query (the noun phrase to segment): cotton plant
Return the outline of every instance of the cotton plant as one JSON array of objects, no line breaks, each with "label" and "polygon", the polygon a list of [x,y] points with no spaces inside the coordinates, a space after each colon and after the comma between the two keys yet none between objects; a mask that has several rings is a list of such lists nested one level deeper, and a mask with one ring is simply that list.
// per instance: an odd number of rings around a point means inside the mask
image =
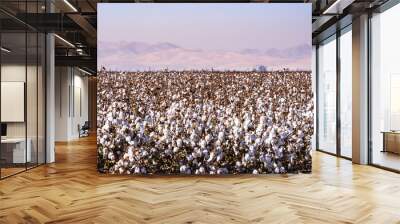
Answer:
[{"label": "cotton plant", "polygon": [[244,173],[255,174],[272,173],[307,172],[311,171],[311,136],[313,132],[313,95],[311,89],[311,77],[309,72],[231,72],[199,71],[121,72],[112,72],[100,71],[98,77],[98,97],[97,101],[98,119],[97,139],[98,149],[98,169],[103,172],[122,174],[227,174]]}]

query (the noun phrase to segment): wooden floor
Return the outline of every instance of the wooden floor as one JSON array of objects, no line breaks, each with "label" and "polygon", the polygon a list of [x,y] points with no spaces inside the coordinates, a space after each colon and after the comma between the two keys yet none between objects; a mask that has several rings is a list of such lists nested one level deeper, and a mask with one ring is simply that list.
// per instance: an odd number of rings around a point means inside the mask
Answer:
[{"label": "wooden floor", "polygon": [[221,177],[151,177],[109,176],[99,175],[96,171],[96,152],[95,137],[67,144],[57,144],[56,164],[40,167],[0,181],[0,223],[158,223],[375,223],[400,223],[400,175],[372,167],[353,165],[348,161],[317,152],[313,155],[313,173],[287,176],[273,175],[254,176],[248,175]]}]

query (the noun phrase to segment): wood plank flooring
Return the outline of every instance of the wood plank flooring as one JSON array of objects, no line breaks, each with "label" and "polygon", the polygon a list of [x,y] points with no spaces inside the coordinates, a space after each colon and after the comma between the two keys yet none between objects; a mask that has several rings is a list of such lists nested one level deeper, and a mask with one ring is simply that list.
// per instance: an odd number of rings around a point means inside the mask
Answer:
[{"label": "wood plank flooring", "polygon": [[269,175],[257,176],[247,175],[220,177],[151,177],[109,176],[98,174],[96,170],[96,145],[94,136],[67,144],[57,144],[56,151],[57,163],[40,167],[0,181],[0,223],[180,223],[375,223],[400,223],[400,175],[368,166],[352,165],[350,161],[336,158],[316,151],[313,157],[313,173],[296,175]]}]

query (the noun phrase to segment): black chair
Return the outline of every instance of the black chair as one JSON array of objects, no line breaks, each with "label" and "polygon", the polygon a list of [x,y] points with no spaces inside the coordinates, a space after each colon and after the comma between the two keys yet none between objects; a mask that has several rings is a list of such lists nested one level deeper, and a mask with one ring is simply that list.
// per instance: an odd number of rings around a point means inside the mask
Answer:
[{"label": "black chair", "polygon": [[89,121],[85,121],[84,126],[83,124],[81,128],[79,124],[78,126],[79,136],[79,138],[83,137],[87,137],[89,134],[90,125]]}]

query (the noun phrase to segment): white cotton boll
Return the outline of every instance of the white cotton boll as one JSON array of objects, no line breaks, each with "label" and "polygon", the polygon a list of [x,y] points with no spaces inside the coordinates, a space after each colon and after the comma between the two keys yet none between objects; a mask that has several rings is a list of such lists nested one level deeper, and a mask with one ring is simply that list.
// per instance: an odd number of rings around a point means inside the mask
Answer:
[{"label": "white cotton boll", "polygon": [[202,149],[206,148],[207,143],[205,139],[204,141],[203,138],[200,142],[200,146]]},{"label": "white cotton boll", "polygon": [[105,141],[105,139],[104,138],[100,138],[100,141],[99,141],[101,145],[104,145]]},{"label": "white cotton boll", "polygon": [[257,175],[255,174],[259,174],[259,171],[256,169],[255,168],[252,172],[252,174]]},{"label": "white cotton boll", "polygon": [[239,168],[243,165],[242,164],[240,161],[236,161],[236,164],[235,164],[237,168]]},{"label": "white cotton boll", "polygon": [[220,168],[217,170],[217,174],[227,174],[228,172],[227,168]]},{"label": "white cotton boll", "polygon": [[125,160],[127,160],[129,158],[129,154],[128,153],[124,153],[123,158]]},{"label": "white cotton boll", "polygon": [[236,156],[240,153],[238,149],[237,150],[237,146],[234,147],[236,148],[233,148],[234,153]]},{"label": "white cotton boll", "polygon": [[168,149],[167,149],[165,150],[164,151],[165,155],[171,155],[172,154],[172,150]]},{"label": "white cotton boll", "polygon": [[174,147],[173,149],[173,153],[177,153],[179,150],[179,148],[178,147]]},{"label": "white cotton boll", "polygon": [[109,158],[107,159],[114,160],[114,156],[113,152],[109,152],[108,157]]},{"label": "white cotton boll", "polygon": [[223,132],[219,132],[218,135],[218,141],[223,142],[225,137],[225,133]]},{"label": "white cotton boll", "polygon": [[239,119],[239,118],[236,117],[234,120],[234,122],[236,127],[240,127],[241,123]]},{"label": "white cotton boll", "polygon": [[263,128],[264,127],[258,126],[256,130],[256,134],[259,136],[261,136],[262,135],[264,130]]},{"label": "white cotton boll", "polygon": [[140,167],[135,167],[134,172],[136,174],[140,174]]},{"label": "white cotton boll", "polygon": [[205,174],[205,169],[202,165],[198,170],[200,174]]},{"label": "white cotton boll", "polygon": [[249,148],[249,153],[252,155],[256,154],[255,153],[255,147],[252,145],[250,145]]},{"label": "white cotton boll", "polygon": [[142,153],[142,157],[146,157],[148,154],[148,152],[147,151],[143,151]]},{"label": "white cotton boll", "polygon": [[123,166],[125,168],[127,168],[129,164],[129,162],[128,161],[124,161]]},{"label": "white cotton boll", "polygon": [[187,168],[186,165],[182,165],[180,168],[180,173],[186,173]]},{"label": "white cotton boll", "polygon": [[177,139],[176,142],[177,147],[180,148],[182,147],[182,143],[183,145],[182,139]]},{"label": "white cotton boll", "polygon": [[268,147],[272,146],[271,145],[272,138],[269,137],[265,139],[264,144]]},{"label": "white cotton boll", "polygon": [[299,138],[303,138],[304,137],[304,133],[300,130],[298,130],[297,135]]},{"label": "white cotton boll", "polygon": [[247,153],[246,152],[244,159],[244,161],[248,162],[250,159],[250,155]]},{"label": "white cotton boll", "polygon": [[117,163],[117,164],[119,167],[123,166],[123,160],[119,160]]},{"label": "white cotton boll", "polygon": [[260,144],[261,146],[262,140],[261,138],[257,138],[255,141],[255,145],[259,146]]},{"label": "white cotton boll", "polygon": [[120,174],[123,174],[125,170],[123,170],[125,169],[121,167],[118,169]]},{"label": "white cotton boll", "polygon": [[213,161],[215,154],[214,156],[214,152],[211,152],[209,157],[207,161],[209,164],[212,160]]},{"label": "white cotton boll", "polygon": [[131,136],[127,136],[125,139],[125,141],[129,143],[131,140]]},{"label": "white cotton boll", "polygon": [[217,162],[221,161],[223,159],[224,155],[223,153],[219,153],[221,154],[217,155],[217,159],[216,157]]},{"label": "white cotton boll", "polygon": [[205,158],[209,158],[208,157],[209,154],[207,149],[205,149],[202,151],[202,155],[203,154]]}]

